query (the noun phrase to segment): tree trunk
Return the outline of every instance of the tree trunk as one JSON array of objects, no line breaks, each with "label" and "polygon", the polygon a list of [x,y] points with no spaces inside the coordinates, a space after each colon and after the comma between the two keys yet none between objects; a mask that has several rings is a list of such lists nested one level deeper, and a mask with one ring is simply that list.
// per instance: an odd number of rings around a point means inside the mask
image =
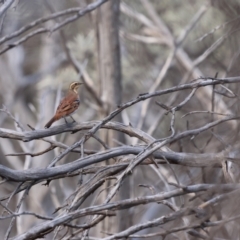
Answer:
[{"label": "tree trunk", "polygon": [[[104,106],[100,114],[100,118],[103,118],[120,105],[122,101],[122,91],[121,68],[121,60],[119,36],[119,8],[120,0],[112,0],[103,5],[97,12],[97,29],[96,27],[98,58],[98,73],[100,85],[100,90],[101,98],[104,102]],[[130,219],[128,215],[128,211],[126,210],[120,212],[116,219],[114,219],[115,224],[107,218],[101,225],[97,232],[114,232],[118,230],[122,230],[130,226]],[[102,131],[101,139],[105,141],[110,148],[119,145],[115,142],[125,143],[124,135],[119,132],[109,131]],[[129,182],[125,180],[120,190],[120,198],[125,199],[130,197]],[[122,122],[122,116],[120,114],[114,118],[115,121]],[[102,196],[102,203],[106,198],[108,192],[107,190]],[[105,184],[104,189],[111,185],[109,181]],[[117,221],[119,225],[116,224]]]}]

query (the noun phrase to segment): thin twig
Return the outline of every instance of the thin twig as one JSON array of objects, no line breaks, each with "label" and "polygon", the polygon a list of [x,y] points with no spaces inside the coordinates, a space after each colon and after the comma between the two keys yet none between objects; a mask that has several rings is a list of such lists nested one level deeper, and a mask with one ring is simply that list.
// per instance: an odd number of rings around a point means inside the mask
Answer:
[{"label": "thin twig", "polygon": [[[82,10],[78,11],[78,13],[71,17],[67,18],[60,23],[55,24],[52,28],[40,28],[25,35],[25,36],[14,42],[9,44],[0,51],[0,55],[13,48],[25,42],[29,39],[39,34],[45,33],[47,32],[52,33],[62,28],[68,24],[73,22],[85,15],[85,14],[94,10],[100,6],[104,3],[108,1],[109,0],[97,0],[97,1],[88,5],[84,8]],[[59,15],[55,15],[54,18],[60,17],[59,16]],[[0,39],[0,44],[2,43]]]}]

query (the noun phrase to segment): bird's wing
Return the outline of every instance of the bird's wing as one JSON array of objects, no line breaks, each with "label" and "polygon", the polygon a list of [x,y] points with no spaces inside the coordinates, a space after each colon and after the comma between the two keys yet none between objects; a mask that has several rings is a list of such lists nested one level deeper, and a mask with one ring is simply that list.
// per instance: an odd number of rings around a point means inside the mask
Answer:
[{"label": "bird's wing", "polygon": [[78,107],[80,103],[80,101],[77,96],[70,96],[63,98],[60,103],[58,107],[56,112],[59,113],[67,112],[66,113],[66,114],[70,114],[70,113],[75,111]]}]

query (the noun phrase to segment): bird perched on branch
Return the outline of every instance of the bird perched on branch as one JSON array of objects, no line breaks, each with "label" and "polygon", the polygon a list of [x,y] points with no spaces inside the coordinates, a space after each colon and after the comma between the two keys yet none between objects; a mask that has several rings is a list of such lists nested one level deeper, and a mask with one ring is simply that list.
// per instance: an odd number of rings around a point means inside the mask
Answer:
[{"label": "bird perched on branch", "polygon": [[80,99],[77,91],[80,85],[84,83],[76,82],[74,82],[70,84],[69,89],[67,94],[61,101],[57,109],[55,114],[45,126],[45,128],[49,128],[54,122],[62,118],[64,118],[64,119],[67,124],[66,117],[70,116],[73,120],[75,122],[71,115],[77,110],[80,104]]}]

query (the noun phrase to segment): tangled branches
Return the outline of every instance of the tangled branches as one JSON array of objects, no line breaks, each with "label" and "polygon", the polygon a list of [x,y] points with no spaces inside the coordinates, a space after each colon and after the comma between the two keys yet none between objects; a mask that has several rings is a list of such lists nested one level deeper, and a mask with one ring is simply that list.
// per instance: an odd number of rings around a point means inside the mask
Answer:
[{"label": "tangled branches", "polygon": [[[151,93],[141,94],[136,98],[120,106],[101,121],[59,125],[46,130],[36,129],[21,132],[3,128],[0,129],[0,137],[24,142],[39,141],[47,141],[51,147],[39,152],[27,152],[8,154],[8,156],[34,156],[44,155],[57,148],[64,150],[52,160],[46,168],[35,169],[15,170],[0,164],[0,175],[2,179],[1,186],[14,182],[15,188],[11,194],[1,198],[1,205],[4,210],[0,220],[33,217],[38,220],[38,224],[31,227],[23,233],[13,239],[35,239],[54,233],[55,238],[59,239],[64,236],[68,239],[81,235],[87,232],[105,218],[114,218],[123,209],[131,209],[132,213],[136,214],[145,206],[154,207],[161,205],[168,209],[167,213],[162,213],[149,221],[135,222],[132,226],[125,230],[110,234],[103,239],[117,239],[129,237],[147,238],[157,236],[170,236],[177,232],[185,232],[191,235],[207,238],[205,230],[214,227],[222,227],[229,222],[237,220],[240,216],[238,213],[228,216],[223,216],[217,220],[212,220],[217,212],[214,206],[220,206],[224,201],[233,202],[239,194],[239,184],[233,181],[229,182],[231,176],[226,170],[226,161],[235,162],[239,159],[236,154],[233,156],[236,146],[228,146],[220,152],[198,153],[174,152],[168,148],[170,144],[182,141],[190,142],[196,139],[202,134],[209,132],[221,138],[212,130],[220,125],[227,125],[229,121],[237,121],[240,117],[236,115],[228,115],[211,122],[206,122],[203,126],[178,132],[176,130],[176,113],[188,103],[194,97],[194,93],[202,87],[210,85],[222,85],[239,83],[240,77],[220,79],[216,78],[208,79],[199,79],[190,83]],[[117,114],[141,101],[177,91],[190,90],[185,99],[173,107],[160,104],[165,109],[166,113],[171,115],[169,136],[159,139],[155,139],[145,132],[133,126],[111,121]],[[43,214],[39,212],[20,210],[28,198],[27,194],[45,182],[45,188],[50,192],[57,181],[63,181],[81,176],[91,176],[78,183],[73,191],[65,193],[65,197],[58,201],[62,203],[51,213]],[[140,177],[137,188],[144,187],[146,190],[144,194],[123,200],[117,200],[117,193],[126,177],[132,178],[139,167],[155,169],[164,185],[159,188],[154,179],[146,181]],[[106,147],[102,151],[84,148],[89,141],[96,138],[99,129],[107,129],[121,132],[130,137],[137,138],[139,143],[133,146],[127,145],[111,148]],[[225,182],[208,184],[196,180],[193,184],[189,184],[181,177],[175,174],[183,174],[188,169],[199,169],[206,168],[214,168],[225,176]],[[85,131],[81,139],[70,146],[64,144],[48,137],[65,133],[70,136]],[[102,186],[105,181],[111,182],[109,194],[104,202],[96,203],[98,196],[103,191]],[[148,234],[135,234],[141,230],[158,226],[165,226],[163,230]],[[10,209],[9,204],[16,196],[20,196],[19,204],[15,210]],[[73,152],[78,155],[73,161],[65,163],[59,162]],[[170,168],[172,182],[161,176],[164,168]],[[115,159],[114,163],[104,166],[96,164],[111,159]],[[181,166],[181,173],[173,166]],[[6,234],[10,235],[12,224],[11,224]],[[96,200],[89,202],[94,193]],[[179,198],[182,204],[176,204]],[[187,115],[196,114],[196,112],[191,112]],[[155,167],[155,163],[159,166],[159,170]],[[6,108],[1,111],[7,112]]]}]

